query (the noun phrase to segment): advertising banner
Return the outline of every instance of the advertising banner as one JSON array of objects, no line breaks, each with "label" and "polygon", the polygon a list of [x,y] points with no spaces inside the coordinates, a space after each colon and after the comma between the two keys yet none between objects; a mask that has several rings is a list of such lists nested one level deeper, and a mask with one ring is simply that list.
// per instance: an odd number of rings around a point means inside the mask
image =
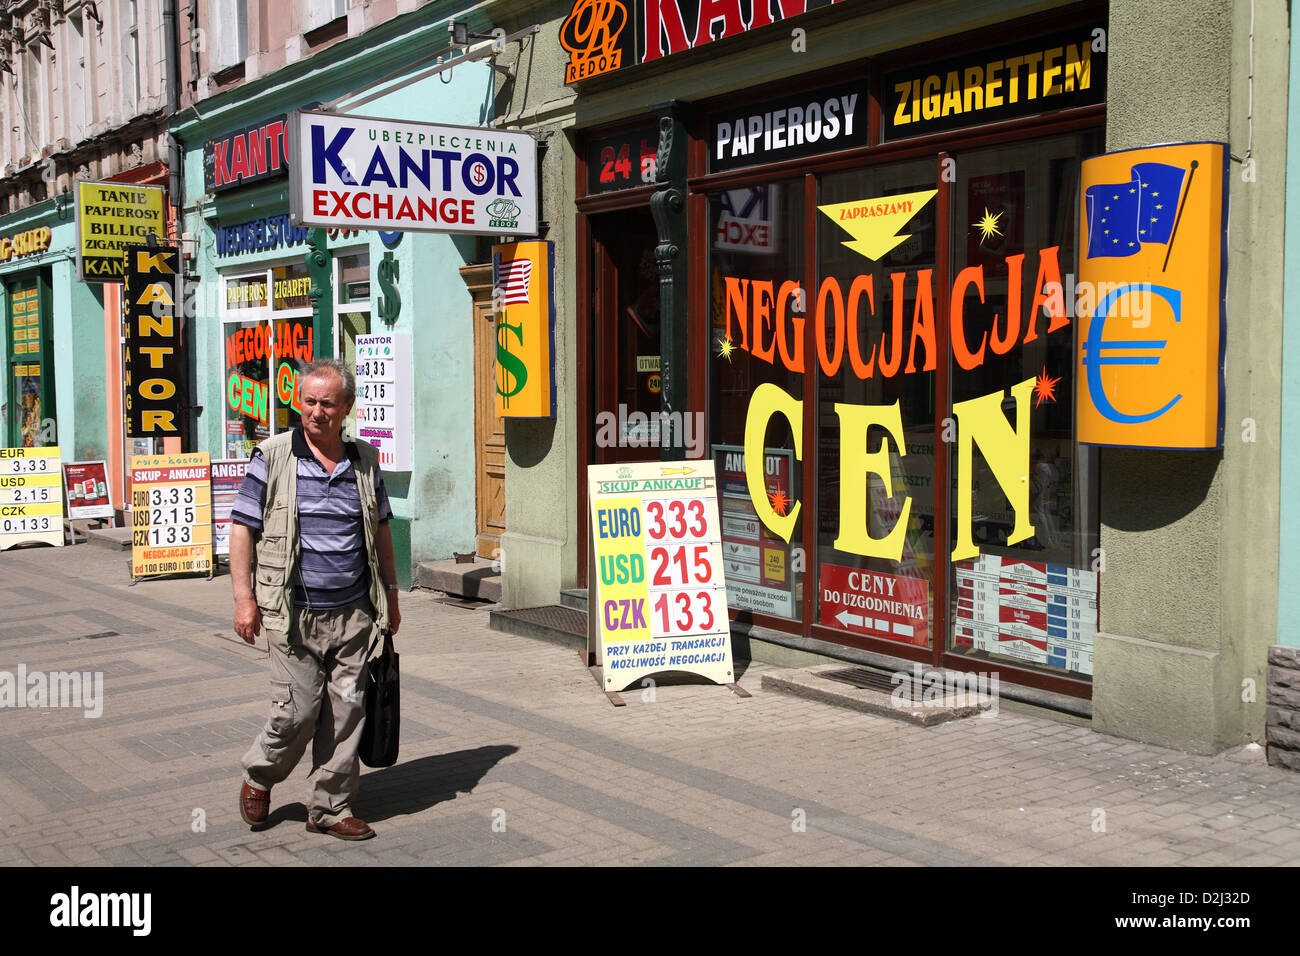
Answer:
[{"label": "advertising banner", "polygon": [[381,467],[387,471],[411,471],[413,466],[413,439],[412,416],[413,394],[411,337],[409,333],[359,334],[356,339],[356,423],[358,439],[374,445],[379,451]]},{"label": "advertising banner", "polygon": [[537,189],[536,140],[532,134],[479,127],[446,126],[297,110],[290,115],[291,153],[296,159],[290,171],[290,215],[294,226],[334,228],[344,226],[369,229],[488,235],[537,235]]},{"label": "advertising banner", "polygon": [[0,448],[0,550],[28,543],[46,543],[56,546],[64,545],[62,488],[60,471],[61,451],[59,446]]},{"label": "advertising banner", "polygon": [[107,467],[104,461],[69,462],[63,466],[64,486],[70,519],[114,518],[114,509],[110,500],[107,479]]},{"label": "advertising banner", "polygon": [[123,411],[128,437],[181,436],[183,417],[184,364],[182,358],[182,318],[180,312],[180,255],[177,247],[130,245],[124,250],[123,335],[125,341],[124,392]]},{"label": "advertising banner", "polygon": [[165,235],[164,188],[154,186],[141,186],[123,183],[78,181],[75,185],[76,255],[77,276],[83,282],[118,282],[122,280],[126,264],[123,256],[126,246],[145,243],[151,232],[160,239]]},{"label": "advertising banner", "polygon": [[229,555],[229,533],[233,506],[247,469],[248,461],[244,459],[227,459],[211,461],[211,499],[214,551],[214,555]]},{"label": "advertising banner", "polygon": [[1082,372],[1076,378],[1079,442],[1098,445],[1176,449],[1220,449],[1223,441],[1228,145],[1221,143],[1184,143],[1121,151],[1082,161],[1079,286],[1096,294],[1079,298],[1078,355]]},{"label": "advertising banner", "polygon": [[589,575],[592,585],[589,619],[589,648],[603,668],[604,691],[622,691],[649,674],[670,671],[694,672],[718,683],[734,683],[716,482],[712,461],[682,461],[588,466],[591,540]]},{"label": "advertising banner", "polygon": [[986,554],[955,566],[957,604],[954,622],[954,641],[957,646],[1009,656],[1036,664],[1089,675],[1093,674],[1093,647],[1098,627],[1097,606],[1097,572]]},{"label": "advertising banner", "polygon": [[499,315],[496,328],[497,340],[497,414],[502,417],[529,418],[553,417],[555,413],[554,350],[553,247],[547,240],[494,246],[493,255],[493,301]]},{"label": "advertising banner", "polygon": [[790,95],[744,107],[711,114],[708,119],[710,142],[709,169],[715,173],[748,166],[802,158],[867,145],[868,141],[867,107],[869,102],[868,81],[864,78],[818,90]]},{"label": "advertising banner", "polygon": [[822,563],[820,567],[820,624],[852,632],[923,646],[928,646],[929,595],[927,579]]},{"label": "advertising banner", "polygon": [[1107,72],[1106,35],[1103,23],[1087,23],[1063,32],[1021,40],[1000,47],[963,54],[942,61],[916,66],[908,65],[884,74],[881,110],[882,137],[886,140],[923,135],[1012,119],[1044,112],[1104,103]]},{"label": "advertising banner", "polygon": [[288,143],[286,133],[286,117],[282,115],[274,119],[242,128],[207,141],[203,150],[205,191],[212,193],[221,192],[250,183],[285,175],[288,167]]},{"label": "advertising banner", "polygon": [[209,454],[204,452],[155,456],[137,456],[132,459],[131,494],[132,532],[132,577],[177,573],[212,573],[211,468]]},{"label": "advertising banner", "polygon": [[[770,531],[758,517],[748,492],[743,447],[716,444],[713,448],[720,493],[721,539],[729,603],[737,607],[780,617],[795,617],[795,582],[790,560],[790,545]],[[793,453],[787,449],[765,449],[763,463],[764,489],[783,514],[791,500]]]},{"label": "advertising banner", "polygon": [[569,58],[565,65],[565,84],[570,84],[653,60],[699,48],[712,41],[729,38],[830,5],[836,0],[780,0],[779,4],[765,0],[576,0],[561,26],[558,38]]}]

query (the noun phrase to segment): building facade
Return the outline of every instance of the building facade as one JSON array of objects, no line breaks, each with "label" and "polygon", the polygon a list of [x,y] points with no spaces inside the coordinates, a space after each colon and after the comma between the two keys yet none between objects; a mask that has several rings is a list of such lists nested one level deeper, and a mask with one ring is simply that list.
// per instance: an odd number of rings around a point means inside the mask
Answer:
[{"label": "building facade", "polygon": [[[404,453],[383,463],[395,515],[393,526],[400,582],[410,584],[414,563],[475,550],[476,463],[469,424],[475,420],[475,334],[490,287],[490,248],[471,235],[302,229],[290,222],[288,117],[292,110],[324,106],[344,114],[477,127],[492,123],[493,71],[486,63],[453,61],[447,25],[456,8],[450,4],[372,4],[356,7],[305,4],[238,4],[235,16],[221,3],[201,10],[199,24],[211,37],[200,57],[200,95],[190,109],[178,111],[171,128],[185,150],[184,246],[191,259],[198,333],[193,346],[197,388],[204,409],[198,417],[198,445],[217,459],[246,459],[258,442],[297,423],[297,372],[314,357],[338,357],[359,371],[357,337],[392,335],[411,381],[395,382],[396,404],[411,414],[398,430]],[[438,63],[429,51],[445,51],[451,68],[425,76]],[[353,415],[348,430],[365,438],[366,423]],[[354,109],[352,102],[372,92],[375,96]],[[244,45],[230,34],[246,29]]]},{"label": "building facade", "polygon": [[[635,0],[629,3],[485,8],[506,31],[549,15],[497,98],[500,121],[564,143],[567,161],[545,169],[544,199],[572,211],[552,218],[558,270],[574,281],[560,309],[555,422],[508,422],[505,603],[516,608],[555,603],[562,589],[587,585],[584,475],[588,464],[662,457],[713,459],[718,477],[734,630],[756,656],[787,662],[830,660],[999,672],[1004,694],[1091,716],[1097,729],[1205,753],[1264,736],[1268,647],[1276,642],[1283,263],[1287,23],[1277,10],[1248,4],[760,3]],[[1199,451],[1105,447],[1079,441],[1081,277],[1082,162],[1090,156],[1165,143],[1226,143],[1224,186],[1231,244],[1225,248],[1222,447]],[[995,434],[1023,439],[1013,461]]]}]

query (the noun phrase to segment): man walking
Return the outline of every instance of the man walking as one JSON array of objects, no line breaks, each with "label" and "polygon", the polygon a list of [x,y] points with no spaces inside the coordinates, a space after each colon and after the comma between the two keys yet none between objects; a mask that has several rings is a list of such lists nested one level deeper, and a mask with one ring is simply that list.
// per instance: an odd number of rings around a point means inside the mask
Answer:
[{"label": "man walking", "polygon": [[[271,787],[287,778],[311,741],[307,829],[347,840],[369,839],[375,831],[350,813],[359,778],[358,750],[364,722],[363,693],[368,659],[380,650],[381,633],[395,634],[400,623],[392,541],[388,522],[392,515],[373,445],[343,439],[341,429],[355,399],[355,378],[341,361],[320,358],[306,366],[300,377],[301,426],[262,442],[253,454],[232,511],[230,562],[235,604],[235,632],[250,645],[265,626],[271,671],[271,717],[243,759],[244,779],[239,800],[242,819],[255,829],[267,822]],[[256,550],[256,573],[250,567]]]}]

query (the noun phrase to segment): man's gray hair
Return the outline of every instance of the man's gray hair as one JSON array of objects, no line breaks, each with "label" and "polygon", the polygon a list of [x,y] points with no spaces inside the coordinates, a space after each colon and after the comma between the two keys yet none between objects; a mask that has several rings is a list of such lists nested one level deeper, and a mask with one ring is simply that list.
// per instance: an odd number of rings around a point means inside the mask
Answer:
[{"label": "man's gray hair", "polygon": [[345,399],[354,400],[356,394],[354,374],[342,360],[329,358],[320,358],[312,361],[300,372],[303,380],[311,376],[327,370],[336,373],[342,379]]}]

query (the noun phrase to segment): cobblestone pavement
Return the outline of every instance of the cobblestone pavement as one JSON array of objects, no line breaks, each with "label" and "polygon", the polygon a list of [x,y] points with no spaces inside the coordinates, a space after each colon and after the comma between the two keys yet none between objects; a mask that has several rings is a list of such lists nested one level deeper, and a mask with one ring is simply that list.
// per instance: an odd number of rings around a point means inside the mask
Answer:
[{"label": "cobblestone pavement", "polygon": [[349,843],[305,832],[306,761],[272,795],[272,827],[252,833],[238,816],[239,759],[261,726],[269,705],[265,649],[245,646],[232,632],[229,578],[150,581],[127,587],[126,554],[83,545],[0,554],[0,672],[101,671],[103,715],[89,720],[80,709],[13,709],[0,717],[0,865],[514,864],[1294,864],[1300,860],[1300,775],[1267,767],[1258,748],[1207,758],[1101,735],[1073,722],[1019,709],[922,728],[760,690],[761,664],[751,664],[740,679],[751,700],[707,685],[659,686],[652,701],[630,690],[625,709],[612,709],[571,649],[489,630],[487,612],[439,605],[430,591],[402,595],[402,761],[394,768],[364,771],[355,811],[379,832],[371,842]]}]

